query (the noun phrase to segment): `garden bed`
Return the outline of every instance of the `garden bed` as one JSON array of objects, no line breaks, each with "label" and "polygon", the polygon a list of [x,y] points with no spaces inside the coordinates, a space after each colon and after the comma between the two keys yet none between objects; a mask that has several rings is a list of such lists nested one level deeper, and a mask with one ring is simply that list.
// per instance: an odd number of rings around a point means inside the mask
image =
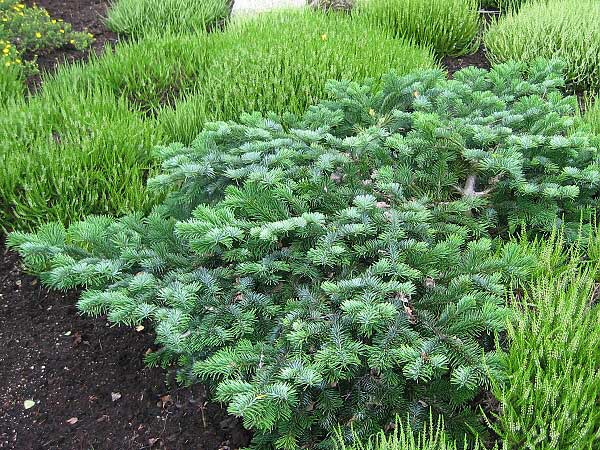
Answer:
[{"label": "garden bed", "polygon": [[[98,53],[102,51],[106,45],[113,45],[118,39],[117,34],[107,29],[103,20],[110,2],[101,0],[28,0],[25,2],[28,6],[37,5],[48,10],[52,17],[60,18],[71,24],[76,31],[87,31],[94,35],[95,40],[92,46],[91,51]],[[52,72],[62,63],[88,59],[90,49],[84,50],[77,50],[73,48],[62,48],[38,54],[37,61],[41,74],[45,72]],[[40,75],[36,75],[27,80],[31,89],[39,86],[41,79]]]},{"label": "garden bed", "polygon": [[[203,387],[182,388],[166,385],[164,370],[158,368],[151,369],[144,366],[142,355],[153,346],[153,335],[142,331],[136,333],[127,328],[105,326],[105,321],[80,316],[74,304],[78,294],[74,292],[67,293],[51,292],[40,286],[36,279],[23,273],[17,255],[6,251],[0,247],[0,338],[3,342],[0,352],[0,449],[135,449],[148,448],[226,450],[240,448],[248,443],[249,435],[235,419],[214,403],[207,402],[207,394]],[[25,410],[24,401],[35,400],[35,406]]]},{"label": "garden bed", "polygon": [[[61,18],[72,24],[74,31],[87,31],[93,34],[95,40],[90,50],[100,54],[106,45],[114,45],[119,39],[118,35],[108,29],[104,21],[110,2],[105,0],[26,0],[25,3],[30,6],[35,4],[48,10],[52,17]],[[45,72],[54,72],[58,66],[66,61],[70,62],[88,59],[90,49],[81,51],[71,48],[62,48],[38,54],[37,61],[41,74]],[[464,56],[443,58],[442,64],[451,74],[465,67],[472,66],[489,69],[490,63],[482,46],[476,53]],[[35,75],[29,78],[28,85],[34,90],[41,84],[41,75]],[[485,15],[488,20],[489,15]]]}]

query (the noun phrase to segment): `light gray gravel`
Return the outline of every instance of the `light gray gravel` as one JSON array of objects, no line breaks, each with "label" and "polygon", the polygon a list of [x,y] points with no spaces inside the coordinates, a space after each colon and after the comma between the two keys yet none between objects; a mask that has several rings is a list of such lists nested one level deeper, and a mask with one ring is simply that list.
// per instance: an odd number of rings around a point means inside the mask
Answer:
[{"label": "light gray gravel", "polygon": [[301,8],[306,6],[306,0],[235,0],[232,11],[232,16],[240,16],[254,14],[275,9]]}]

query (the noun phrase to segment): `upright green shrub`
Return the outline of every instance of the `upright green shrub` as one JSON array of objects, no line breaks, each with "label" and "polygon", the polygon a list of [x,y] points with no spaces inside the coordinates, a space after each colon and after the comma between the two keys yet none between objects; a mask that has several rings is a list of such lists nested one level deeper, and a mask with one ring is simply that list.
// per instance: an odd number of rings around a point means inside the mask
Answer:
[{"label": "upright green shrub", "polygon": [[0,108],[7,104],[9,101],[23,98],[25,89],[22,70],[19,68],[0,66]]},{"label": "upright green shrub", "polygon": [[565,60],[567,82],[576,90],[598,90],[600,86],[600,3],[595,0],[544,0],[525,3],[517,12],[509,12],[490,26],[484,36],[484,40],[490,59],[496,63],[512,59],[523,61],[528,61],[536,57],[559,58]]},{"label": "upright green shrub", "polygon": [[464,441],[458,443],[447,435],[443,422],[439,421],[435,426],[432,419],[422,430],[413,430],[409,423],[397,420],[393,427],[393,431],[386,433],[382,431],[369,439],[366,443],[362,443],[359,439],[354,438],[355,444],[348,446],[345,442],[343,436],[339,435],[336,450],[461,450],[465,448],[470,448],[473,450],[484,450],[485,448],[476,440],[474,444],[469,446],[468,442]]},{"label": "upright green shrub", "polygon": [[379,88],[345,81],[329,83],[330,98],[300,116],[244,115],[241,122],[210,123],[189,148],[177,143],[157,150],[163,171],[148,183],[156,193],[169,193],[165,202],[150,215],[134,214],[121,218],[93,217],[65,228],[60,224],[47,224],[34,234],[12,233],[8,241],[48,286],[58,289],[85,286],[78,308],[91,315],[105,314],[113,324],[153,324],[160,349],[146,356],[149,364],[179,365],[178,379],[183,383],[211,382],[217,399],[255,431],[253,447],[295,450],[304,446],[334,446],[335,439],[330,433],[337,424],[363,438],[399,416],[408,417],[418,430],[431,414],[445,417],[449,428],[482,429],[473,405],[478,393],[503,375],[495,335],[504,329],[510,311],[503,305],[509,283],[527,278],[532,261],[515,243],[502,246],[489,236],[504,233],[515,217],[534,229],[545,228],[589,207],[598,195],[597,149],[590,146],[585,132],[570,134],[576,99],[561,97],[560,65],[539,61],[529,67],[517,63],[502,65],[489,72],[473,68],[460,71],[449,82],[441,70],[428,70],[401,77],[391,72]]},{"label": "upright green shrub", "polygon": [[413,69],[434,67],[435,63],[432,53],[425,48],[412,45],[403,39],[397,39],[377,27],[358,18],[352,19],[343,13],[327,14],[311,11],[264,13],[250,20],[232,23],[224,33],[210,36],[208,44],[210,56],[202,77],[197,86],[197,94],[180,99],[174,109],[168,108],[159,114],[158,119],[166,134],[174,140],[192,141],[207,120],[228,120],[237,118],[241,112],[267,111],[302,113],[310,104],[314,104],[323,96],[327,79],[379,80],[386,71],[394,69],[400,73],[406,73]]},{"label": "upright green shrub", "polygon": [[143,188],[151,167],[149,149],[158,141],[156,129],[131,111],[127,101],[117,99],[104,89],[92,94],[83,92],[64,95],[50,90],[25,102],[10,103],[0,114],[0,229],[27,229],[52,219],[67,222],[81,219],[84,215],[105,213],[122,214],[136,210],[146,210],[153,197]]},{"label": "upright green shrub", "polygon": [[197,86],[206,76],[207,66],[212,58],[218,57],[207,35],[174,35],[162,36],[154,35],[132,42],[126,42],[116,45],[113,51],[104,52],[101,56],[92,57],[88,63],[78,63],[65,67],[54,76],[44,80],[45,92],[64,97],[82,92],[93,93],[100,89],[110,93],[114,98],[124,98],[130,103],[131,109],[151,118],[162,108],[172,106],[176,100],[196,91]]},{"label": "upright green shrub", "polygon": [[230,0],[115,0],[108,11],[107,22],[108,27],[118,33],[135,37],[141,37],[147,35],[174,33],[176,34],[201,32],[210,29],[227,18],[230,10]]},{"label": "upright green shrub", "polygon": [[494,391],[502,406],[496,425],[496,430],[509,447],[529,450],[572,449],[591,450],[597,448],[600,437],[600,413],[597,402],[600,389],[600,333],[598,326],[600,311],[597,306],[598,287],[595,282],[598,260],[585,269],[581,267],[581,259],[576,253],[571,260],[557,260],[557,250],[565,250],[558,241],[533,245],[533,252],[542,267],[531,288],[526,290],[523,298],[512,300],[518,313],[516,319],[507,329],[511,347],[505,357],[509,382],[497,386]]},{"label": "upright green shrub", "polygon": [[583,122],[589,126],[592,132],[600,136],[600,102],[597,98],[595,99],[588,99],[587,101],[586,110],[583,116]]},{"label": "upright green shrub", "polygon": [[480,19],[478,11],[478,0],[359,0],[356,8],[359,15],[364,16],[373,23],[389,30],[397,35],[421,44],[431,46],[438,56],[456,56],[474,52],[478,46],[478,34],[480,26]]}]

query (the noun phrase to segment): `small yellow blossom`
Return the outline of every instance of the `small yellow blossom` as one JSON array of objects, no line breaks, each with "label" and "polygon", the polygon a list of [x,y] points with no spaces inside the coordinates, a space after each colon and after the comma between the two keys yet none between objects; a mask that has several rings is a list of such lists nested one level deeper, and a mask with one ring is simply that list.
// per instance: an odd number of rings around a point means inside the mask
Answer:
[{"label": "small yellow blossom", "polygon": [[39,39],[39,38],[43,37],[42,36],[40,32],[36,32],[35,35],[35,37]]},{"label": "small yellow blossom", "polygon": [[61,32],[59,33],[65,33],[65,30],[63,29],[58,30]]},{"label": "small yellow blossom", "polygon": [[21,59],[16,59],[15,62],[17,64],[21,64],[22,60],[21,62]]},{"label": "small yellow blossom", "polygon": [[8,60],[5,64],[6,67],[9,67],[11,64],[10,60],[9,62]]},{"label": "small yellow blossom", "polygon": [[52,22],[54,24],[58,23],[57,22],[57,20],[56,19],[52,19],[51,23]]},{"label": "small yellow blossom", "polygon": [[70,44],[75,44],[75,40],[72,39],[68,42],[70,42]]},{"label": "small yellow blossom", "polygon": [[322,34],[321,37],[322,40],[325,41],[327,40],[327,34]]}]

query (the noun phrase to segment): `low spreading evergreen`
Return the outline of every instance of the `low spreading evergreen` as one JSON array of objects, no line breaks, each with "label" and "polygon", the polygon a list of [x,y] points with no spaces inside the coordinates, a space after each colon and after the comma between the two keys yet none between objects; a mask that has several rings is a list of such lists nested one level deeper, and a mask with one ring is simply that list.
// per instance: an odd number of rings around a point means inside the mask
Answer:
[{"label": "low spreading evergreen", "polygon": [[510,282],[527,276],[531,262],[514,244],[502,245],[498,238],[524,225],[541,233],[560,224],[569,231],[596,207],[600,180],[598,153],[589,134],[574,130],[578,100],[560,94],[562,66],[555,61],[537,61],[531,65],[508,63],[487,71],[468,67],[448,81],[441,70],[425,70],[402,77],[390,72],[379,87],[341,81],[328,83],[329,99],[309,109],[302,117],[250,114],[235,122],[209,123],[190,147],[177,144],[158,149],[163,171],[149,182],[149,188],[168,197],[150,216],[135,214],[121,218],[93,217],[67,227],[50,223],[32,234],[12,233],[8,246],[18,249],[28,267],[53,289],[86,288],[78,305],[85,314],[104,315],[114,324],[153,324],[160,349],[147,355],[147,363],[178,367],[178,380],[184,383],[207,382],[215,387],[215,397],[254,431],[253,446],[260,449],[330,448],[338,423],[346,437],[364,437],[407,414],[415,426],[433,416],[444,416],[447,426],[477,429],[476,400],[479,393],[504,373],[495,336],[504,329],[510,311],[503,305]]}]

